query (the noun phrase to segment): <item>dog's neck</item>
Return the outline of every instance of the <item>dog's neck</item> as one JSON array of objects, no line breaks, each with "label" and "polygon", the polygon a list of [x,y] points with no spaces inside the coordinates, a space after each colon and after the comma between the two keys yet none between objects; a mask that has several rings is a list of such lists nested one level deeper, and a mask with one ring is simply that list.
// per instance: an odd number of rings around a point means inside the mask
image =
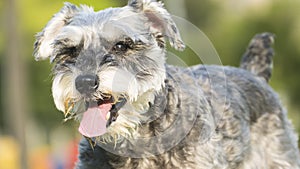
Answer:
[{"label": "dog's neck", "polygon": [[[206,99],[203,97],[195,97],[197,90],[196,88],[192,90],[188,89],[180,89],[177,85],[185,82],[179,78],[180,74],[170,74],[165,81],[165,85],[161,91],[156,93],[154,101],[150,106],[148,111],[142,116],[148,117],[140,125],[137,130],[133,135],[133,138],[126,139],[114,145],[107,144],[105,145],[99,145],[103,148],[112,153],[120,156],[136,158],[147,157],[150,155],[157,155],[166,153],[172,149],[174,150],[183,142],[188,141],[191,131],[194,135],[198,135],[199,140],[207,137],[201,137],[201,135],[207,133],[207,131],[198,130],[209,128],[212,126],[205,127],[207,119],[207,114],[200,114],[200,112],[206,112],[206,110],[199,110],[202,108],[191,106],[191,103],[195,103],[202,102],[202,104],[206,104]],[[189,111],[186,112],[180,111],[183,107]],[[195,126],[198,126],[196,131],[194,130]],[[176,90],[184,90],[180,92]]]},{"label": "dog's neck", "polygon": [[180,115],[179,114],[169,113],[175,111],[180,105],[180,101],[181,103],[180,97],[176,95],[175,88],[169,80],[165,80],[165,82],[164,86],[160,92],[156,93],[155,98],[153,103],[151,103],[148,111],[145,115],[146,119],[144,124],[142,124],[142,128],[141,129],[146,126],[149,127],[154,128],[154,130],[151,129],[151,131],[154,131],[154,136],[155,134],[155,128],[161,132],[165,131],[176,119],[176,116]]}]

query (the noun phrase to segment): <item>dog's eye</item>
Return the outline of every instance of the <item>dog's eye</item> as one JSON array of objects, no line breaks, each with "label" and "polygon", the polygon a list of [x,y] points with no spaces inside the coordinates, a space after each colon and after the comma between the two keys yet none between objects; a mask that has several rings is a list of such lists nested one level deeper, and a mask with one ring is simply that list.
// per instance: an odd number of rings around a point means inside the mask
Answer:
[{"label": "dog's eye", "polygon": [[61,49],[57,50],[56,55],[53,61],[60,62],[67,62],[65,61],[72,63],[73,63],[75,58],[78,56],[80,51],[78,47],[67,47],[65,48],[59,48]]},{"label": "dog's eye", "polygon": [[134,47],[134,41],[130,38],[125,38],[124,41],[120,41],[114,45],[112,50],[114,50],[112,51],[118,54],[122,54],[126,52],[131,49],[134,49],[135,45]]},{"label": "dog's eye", "polygon": [[116,65],[116,61],[114,55],[110,54],[105,54],[107,55],[104,55],[103,59],[100,64],[100,65],[109,64],[111,66]]},{"label": "dog's eye", "polygon": [[129,49],[129,45],[124,42],[120,41],[122,42],[118,42],[117,45],[116,43],[113,49],[117,52],[125,52]]},{"label": "dog's eye", "polygon": [[65,55],[69,55],[71,58],[75,58],[78,54],[78,48],[76,47],[69,47],[64,49],[64,53]]}]

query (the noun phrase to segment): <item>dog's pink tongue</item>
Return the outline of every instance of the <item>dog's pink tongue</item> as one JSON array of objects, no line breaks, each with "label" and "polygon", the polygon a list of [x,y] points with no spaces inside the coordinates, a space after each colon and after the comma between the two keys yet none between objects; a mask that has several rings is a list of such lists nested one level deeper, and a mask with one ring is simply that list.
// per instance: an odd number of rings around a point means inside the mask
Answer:
[{"label": "dog's pink tongue", "polygon": [[103,104],[98,107],[94,107],[88,108],[88,109],[85,113],[84,111],[83,117],[80,123],[79,129],[78,129],[81,134],[87,137],[96,137],[102,135],[106,132],[106,122],[107,124],[106,116],[112,106],[111,104]]}]

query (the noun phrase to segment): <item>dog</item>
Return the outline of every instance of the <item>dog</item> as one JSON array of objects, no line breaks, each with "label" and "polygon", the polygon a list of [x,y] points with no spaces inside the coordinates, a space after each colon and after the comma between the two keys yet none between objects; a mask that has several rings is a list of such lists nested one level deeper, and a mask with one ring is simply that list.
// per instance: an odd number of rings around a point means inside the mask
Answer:
[{"label": "dog", "polygon": [[212,65],[198,65],[186,68],[177,67],[166,64],[166,41],[177,50],[182,51],[185,47],[176,24],[161,2],[153,0],[129,0],[128,5],[118,8],[110,8],[96,12],[90,7],[84,5],[78,6],[68,3],[51,19],[43,30],[36,35],[36,41],[34,45],[34,55],[36,60],[42,60],[49,59],[53,66],[53,77],[52,91],[55,104],[58,110],[63,112],[67,120],[74,119],[79,121],[79,131],[83,136],[79,146],[79,158],[75,168],[80,169],[121,168],[126,169],[131,168],[168,169],[172,168],[209,169],[296,169],[300,168],[299,150],[297,146],[297,136],[277,95],[268,84],[272,70],[272,60],[274,53],[271,46],[274,40],[273,34],[267,33],[259,34],[254,37],[242,59],[240,68]]}]

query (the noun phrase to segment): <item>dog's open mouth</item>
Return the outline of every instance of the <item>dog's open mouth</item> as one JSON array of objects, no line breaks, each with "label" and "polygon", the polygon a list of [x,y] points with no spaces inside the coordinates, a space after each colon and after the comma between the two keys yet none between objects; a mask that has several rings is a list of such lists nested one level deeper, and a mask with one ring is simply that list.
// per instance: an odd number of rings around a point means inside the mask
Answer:
[{"label": "dog's open mouth", "polygon": [[[111,96],[110,97],[106,97],[102,99],[98,99],[94,101],[91,101],[85,102],[85,111],[82,111],[83,113],[81,121],[80,120],[79,132],[83,135],[87,137],[95,137],[100,136],[106,133],[106,129],[114,122],[115,122],[118,116],[118,111],[125,105],[126,101],[125,97],[121,97],[116,100]],[[78,113],[76,109],[81,106],[76,106],[76,103],[73,103],[71,106],[70,105],[66,114],[76,114]]]}]

